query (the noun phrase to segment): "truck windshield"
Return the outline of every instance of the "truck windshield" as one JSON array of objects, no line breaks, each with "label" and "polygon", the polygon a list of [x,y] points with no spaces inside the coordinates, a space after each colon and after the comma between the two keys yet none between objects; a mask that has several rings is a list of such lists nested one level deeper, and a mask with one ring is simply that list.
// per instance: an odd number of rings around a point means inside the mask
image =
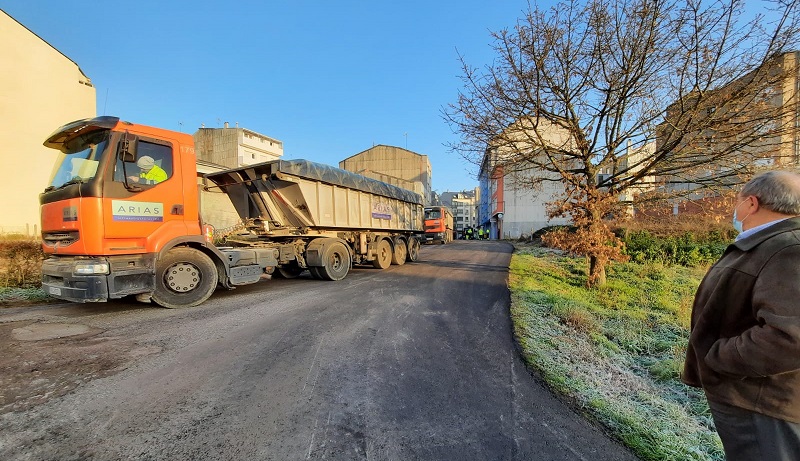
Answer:
[{"label": "truck windshield", "polygon": [[106,130],[90,133],[72,140],[65,144],[66,152],[59,153],[50,178],[49,185],[45,191],[60,188],[68,184],[86,182],[95,177],[101,157],[108,145],[109,132]]},{"label": "truck windshield", "polygon": [[441,218],[441,210],[437,209],[432,209],[434,210],[425,210],[425,219],[437,219]]}]

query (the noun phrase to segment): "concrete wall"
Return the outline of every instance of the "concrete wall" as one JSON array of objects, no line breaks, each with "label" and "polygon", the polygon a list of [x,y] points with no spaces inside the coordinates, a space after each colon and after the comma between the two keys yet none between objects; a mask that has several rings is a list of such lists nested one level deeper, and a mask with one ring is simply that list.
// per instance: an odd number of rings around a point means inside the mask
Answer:
[{"label": "concrete wall", "polygon": [[226,193],[223,192],[216,188],[212,188],[206,192],[200,184],[199,187],[200,212],[203,223],[213,225],[218,236],[236,229],[240,229],[242,222],[239,215]]},{"label": "concrete wall", "polygon": [[431,204],[431,168],[428,156],[415,153],[402,148],[383,145],[379,145],[339,162],[339,168],[356,173],[373,172],[395,177],[414,183],[422,184],[424,204]]},{"label": "concrete wall", "polygon": [[[227,194],[223,192],[211,182],[208,182],[210,186],[209,190],[205,190],[203,179],[198,176],[199,204],[199,209],[203,224],[210,224],[214,226],[216,235],[218,236],[241,227],[242,222],[239,215]],[[199,175],[215,172],[222,171],[228,168],[224,166],[200,160],[197,164],[197,170]]]},{"label": "concrete wall", "polygon": [[57,152],[42,145],[45,139],[61,125],[78,119],[94,117],[96,113],[96,92],[89,79],[74,62],[0,9],[0,63],[4,63],[0,76],[0,156],[6,168],[0,186],[0,233],[25,233],[38,236],[40,223],[38,197],[48,183]]},{"label": "concrete wall", "polygon": [[359,171],[358,174],[402,188],[408,190],[415,192],[424,198],[425,191],[424,186],[421,182],[414,182],[388,175],[372,171]]},{"label": "concrete wall", "polygon": [[235,168],[239,166],[238,161],[238,133],[236,129],[225,129],[201,128],[193,134],[197,159],[225,166],[229,168]]}]

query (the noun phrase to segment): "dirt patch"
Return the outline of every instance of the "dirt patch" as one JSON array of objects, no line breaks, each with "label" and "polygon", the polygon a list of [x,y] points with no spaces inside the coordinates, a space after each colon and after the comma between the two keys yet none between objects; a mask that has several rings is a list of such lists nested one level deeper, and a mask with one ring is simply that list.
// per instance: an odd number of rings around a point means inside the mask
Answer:
[{"label": "dirt patch", "polygon": [[12,338],[23,341],[37,341],[53,339],[58,339],[72,336],[85,335],[92,330],[86,325],[78,324],[50,323],[36,323],[23,327],[12,329]]},{"label": "dirt patch", "polygon": [[101,330],[92,329],[80,324],[52,324],[27,321],[0,324],[0,409],[0,413],[23,411],[45,402],[52,398],[63,396],[84,383],[122,371],[128,362],[136,357],[154,353],[120,337],[103,337]]}]

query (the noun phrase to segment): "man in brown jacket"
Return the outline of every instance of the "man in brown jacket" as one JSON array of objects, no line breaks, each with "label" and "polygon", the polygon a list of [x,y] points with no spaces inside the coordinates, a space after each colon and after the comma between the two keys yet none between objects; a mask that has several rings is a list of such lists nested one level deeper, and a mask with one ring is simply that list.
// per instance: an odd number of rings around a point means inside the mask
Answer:
[{"label": "man in brown jacket", "polygon": [[734,225],[741,233],[707,274],[698,289],[693,306],[691,330],[682,380],[689,385],[703,388],[728,460],[800,460],[800,216],[800,175],[782,171],[773,171],[758,176],[747,183],[737,197],[734,213]]}]

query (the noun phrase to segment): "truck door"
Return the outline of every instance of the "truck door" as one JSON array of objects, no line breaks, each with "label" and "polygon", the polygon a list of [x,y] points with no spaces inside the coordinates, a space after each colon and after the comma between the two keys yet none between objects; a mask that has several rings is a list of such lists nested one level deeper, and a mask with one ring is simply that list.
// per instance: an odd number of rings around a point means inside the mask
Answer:
[{"label": "truck door", "polygon": [[153,251],[152,240],[157,239],[170,229],[179,228],[181,233],[187,232],[183,223],[183,196],[180,169],[176,167],[176,158],[174,146],[166,141],[140,137],[138,144],[137,162],[123,162],[118,158],[110,163],[111,174],[106,177],[107,181],[104,187],[103,221],[108,254],[140,253]]}]

